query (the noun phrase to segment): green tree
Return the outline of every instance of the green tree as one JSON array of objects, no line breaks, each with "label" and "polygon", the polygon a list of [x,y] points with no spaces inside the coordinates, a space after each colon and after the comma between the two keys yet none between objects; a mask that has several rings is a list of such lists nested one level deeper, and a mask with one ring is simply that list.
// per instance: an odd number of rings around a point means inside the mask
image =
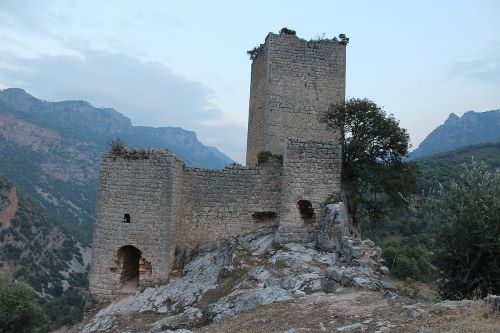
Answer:
[{"label": "green tree", "polygon": [[30,286],[24,283],[20,282],[11,283],[0,276],[0,332],[4,333],[17,332],[34,332],[39,331],[46,322],[46,318],[40,306],[36,300],[33,290]]},{"label": "green tree", "polygon": [[429,257],[427,251],[423,245],[419,245],[399,244],[393,243],[383,249],[382,255],[387,266],[390,268],[393,275],[400,278],[410,278],[416,280],[424,280],[428,278],[431,270]]},{"label": "green tree", "polygon": [[333,129],[340,131],[340,141],[342,148],[342,181],[348,200],[348,207],[355,225],[360,222],[359,207],[363,208],[368,214],[370,222],[377,223],[385,213],[387,207],[405,205],[409,196],[415,192],[417,181],[417,168],[415,163],[406,163],[404,159],[408,152],[409,146],[409,136],[406,129],[400,127],[398,122],[392,115],[388,115],[375,103],[367,99],[350,98],[343,104],[332,105],[326,115],[326,121]]},{"label": "green tree", "polygon": [[422,208],[425,212],[424,216],[428,221],[430,228],[436,264],[443,274],[442,282],[440,286],[443,296],[449,298],[461,298],[471,296],[477,289],[483,295],[489,292],[494,293],[500,293],[500,170],[488,171],[486,164],[482,162],[473,161],[468,164],[464,164],[464,170],[460,177],[457,181],[452,181],[448,189],[440,188],[435,195],[429,196]]}]

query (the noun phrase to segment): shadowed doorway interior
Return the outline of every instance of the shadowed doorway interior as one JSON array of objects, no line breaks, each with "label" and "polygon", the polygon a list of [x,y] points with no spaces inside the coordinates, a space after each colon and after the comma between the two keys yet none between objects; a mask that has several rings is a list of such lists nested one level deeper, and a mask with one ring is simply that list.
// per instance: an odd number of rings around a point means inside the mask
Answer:
[{"label": "shadowed doorway interior", "polygon": [[121,273],[120,278],[120,282],[122,286],[122,291],[133,291],[137,289],[139,282],[139,263],[141,256],[141,251],[131,245],[127,245],[120,248],[117,253]]}]

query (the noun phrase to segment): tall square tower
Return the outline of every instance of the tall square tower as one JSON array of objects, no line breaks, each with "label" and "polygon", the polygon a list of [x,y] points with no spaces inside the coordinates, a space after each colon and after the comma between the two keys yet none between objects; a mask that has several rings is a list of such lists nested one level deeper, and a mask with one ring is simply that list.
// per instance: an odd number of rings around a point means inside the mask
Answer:
[{"label": "tall square tower", "polygon": [[283,155],[285,139],[289,138],[330,141],[338,139],[338,135],[323,122],[323,115],[331,104],[344,102],[345,94],[346,48],[347,40],[342,34],[340,39],[323,39],[307,41],[296,36],[283,33],[277,34],[269,33],[263,45],[256,51],[251,70],[251,83],[246,165],[257,165],[257,154],[261,151],[270,151],[275,154]]}]

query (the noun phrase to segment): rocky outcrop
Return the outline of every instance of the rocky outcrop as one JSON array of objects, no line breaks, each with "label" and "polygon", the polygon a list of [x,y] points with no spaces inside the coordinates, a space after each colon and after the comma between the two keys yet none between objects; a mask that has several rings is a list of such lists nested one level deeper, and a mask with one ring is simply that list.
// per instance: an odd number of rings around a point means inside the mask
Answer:
[{"label": "rocky outcrop", "polygon": [[321,227],[316,240],[316,247],[321,250],[331,250],[340,245],[343,237],[351,236],[349,229],[349,219],[346,207],[342,201],[337,203],[326,205],[326,214],[325,219]]},{"label": "rocky outcrop", "polygon": [[[290,243],[281,245],[275,242],[276,228],[264,228],[254,233],[217,242],[211,242],[190,251],[184,248],[178,250],[177,267],[185,266],[172,273],[171,281],[166,285],[145,289],[133,295],[119,300],[101,309],[81,328],[84,333],[107,331],[116,332],[128,330],[121,317],[125,313],[155,313],[159,318],[148,323],[149,332],[162,332],[166,330],[185,329],[202,326],[257,307],[276,302],[296,299],[308,294],[340,292],[344,288],[355,287],[363,289],[376,290],[394,289],[382,272],[380,250],[372,241],[361,241],[348,236],[337,237],[342,234],[341,225],[343,220],[334,218],[331,230],[325,227],[325,237],[333,233],[340,241],[337,245],[327,250],[319,249],[316,242],[304,244]],[[330,216],[337,216],[333,212],[341,210],[342,205],[332,205]]]}]

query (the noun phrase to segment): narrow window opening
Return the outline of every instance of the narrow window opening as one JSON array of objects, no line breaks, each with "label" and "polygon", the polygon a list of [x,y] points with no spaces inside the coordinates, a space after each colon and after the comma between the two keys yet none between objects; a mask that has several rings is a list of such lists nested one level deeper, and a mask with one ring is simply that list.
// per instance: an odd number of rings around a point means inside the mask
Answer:
[{"label": "narrow window opening", "polygon": [[268,222],[277,218],[277,213],[275,212],[266,211],[262,212],[255,212],[252,214],[252,218],[256,221],[254,222]]},{"label": "narrow window opening", "polygon": [[131,221],[131,219],[130,214],[124,214],[124,217],[122,222],[125,223],[130,223]]},{"label": "narrow window opening", "polygon": [[310,201],[306,200],[300,200],[297,202],[297,206],[300,212],[300,214],[303,219],[305,224],[315,223],[314,222],[315,218],[315,214],[314,210]]}]

